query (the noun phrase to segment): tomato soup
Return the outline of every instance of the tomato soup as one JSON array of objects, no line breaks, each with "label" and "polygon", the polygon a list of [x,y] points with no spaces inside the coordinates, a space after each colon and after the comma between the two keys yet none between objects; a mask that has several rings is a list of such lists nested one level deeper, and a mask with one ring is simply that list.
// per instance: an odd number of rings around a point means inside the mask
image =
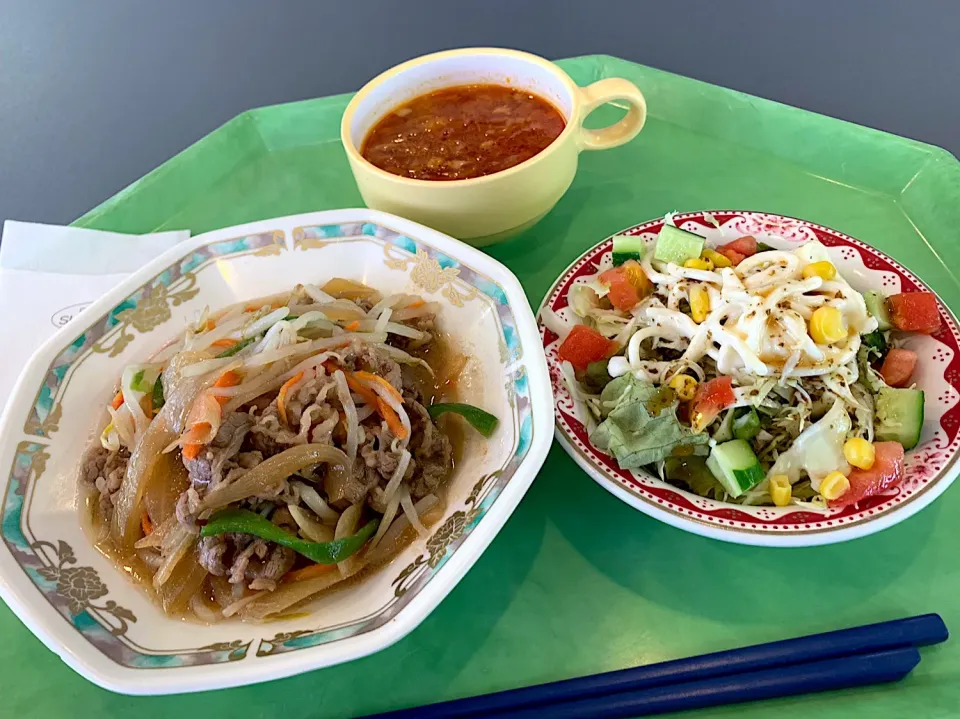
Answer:
[{"label": "tomato soup", "polygon": [[420,96],[394,109],[376,123],[362,143],[361,155],[374,165],[393,174],[419,180],[456,180],[474,178],[502,171],[519,164],[541,152],[561,134],[565,125],[564,117],[550,102],[525,90],[490,84],[476,84],[446,88]]}]

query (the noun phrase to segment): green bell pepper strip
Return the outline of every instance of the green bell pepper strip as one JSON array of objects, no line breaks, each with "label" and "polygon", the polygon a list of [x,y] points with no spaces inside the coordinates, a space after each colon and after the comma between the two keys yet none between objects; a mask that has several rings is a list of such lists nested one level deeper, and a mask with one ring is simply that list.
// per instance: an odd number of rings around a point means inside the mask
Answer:
[{"label": "green bell pepper strip", "polygon": [[160,409],[165,403],[165,398],[161,375],[157,377],[152,390],[152,407],[154,412]]},{"label": "green bell pepper strip", "polygon": [[281,528],[254,512],[245,509],[227,508],[214,513],[201,529],[200,533],[202,537],[214,536],[226,533],[241,533],[250,534],[289,548],[319,564],[335,564],[343,561],[361,549],[377,530],[380,520],[376,519],[370,521],[354,535],[331,541],[320,543],[304,540]]},{"label": "green bell pepper strip", "polygon": [[216,358],[225,358],[233,356],[252,343],[260,338],[259,335],[258,337],[248,338],[241,341],[231,347],[216,355]]},{"label": "green bell pepper strip", "polygon": [[448,412],[456,413],[461,416],[482,435],[486,438],[491,437],[499,422],[495,416],[481,409],[467,403],[438,403],[429,407],[428,412],[431,418],[435,419],[442,414]]}]

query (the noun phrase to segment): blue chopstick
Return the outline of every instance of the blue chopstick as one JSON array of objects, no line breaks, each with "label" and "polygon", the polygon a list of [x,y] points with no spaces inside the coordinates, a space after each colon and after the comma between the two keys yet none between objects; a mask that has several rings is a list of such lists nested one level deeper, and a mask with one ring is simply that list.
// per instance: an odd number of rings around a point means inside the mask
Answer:
[{"label": "blue chopstick", "polygon": [[920,661],[920,654],[915,646],[848,656],[696,681],[651,687],[644,689],[553,704],[528,707],[516,711],[496,712],[497,719],[620,719],[820,692],[898,681],[907,675]]},{"label": "blue chopstick", "polygon": [[465,717],[497,714],[526,707],[577,701],[593,697],[720,677],[774,669],[779,667],[905,647],[925,646],[945,641],[948,636],[947,628],[938,614],[918,616],[719,652],[693,657],[456,700],[377,715],[381,719],[458,719]]}]

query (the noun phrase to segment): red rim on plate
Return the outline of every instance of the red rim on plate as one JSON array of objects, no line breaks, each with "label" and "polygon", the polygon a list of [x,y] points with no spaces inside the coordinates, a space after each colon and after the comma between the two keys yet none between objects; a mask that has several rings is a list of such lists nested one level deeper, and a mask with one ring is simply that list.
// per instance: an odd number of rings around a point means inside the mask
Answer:
[{"label": "red rim on plate", "polygon": [[[797,546],[832,543],[870,534],[904,520],[931,502],[945,490],[960,471],[957,461],[960,448],[960,335],[956,318],[938,297],[943,325],[934,336],[911,336],[907,341],[919,355],[917,385],[925,391],[926,404],[922,442],[906,455],[906,478],[899,487],[851,506],[822,513],[791,508],[747,507],[706,499],[674,487],[645,472],[620,469],[612,458],[592,447],[574,401],[563,382],[557,353],[560,338],[540,322],[540,329],[554,392],[557,438],[572,457],[595,481],[634,507],[672,525],[699,534],[737,543],[779,546]],[[932,290],[901,265],[869,245],[831,229],[794,218],[762,213],[727,210],[674,215],[677,226],[706,236],[712,246],[747,234],[776,247],[790,248],[816,238],[827,247],[842,274],[859,290],[876,289],[888,293]],[[556,281],[541,306],[566,315],[568,290],[576,281],[611,265],[612,235],[582,255]],[[653,242],[664,222],[662,217],[617,233],[643,237],[648,244]]]}]

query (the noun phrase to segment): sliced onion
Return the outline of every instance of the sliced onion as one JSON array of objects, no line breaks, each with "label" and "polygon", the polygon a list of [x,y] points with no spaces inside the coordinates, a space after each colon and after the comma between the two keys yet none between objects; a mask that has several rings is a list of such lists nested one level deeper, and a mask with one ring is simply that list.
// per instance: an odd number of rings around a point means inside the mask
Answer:
[{"label": "sliced onion", "polygon": [[395,495],[391,501],[387,505],[376,534],[370,543],[368,551],[373,552],[376,548],[387,531],[395,519],[400,505],[400,497]]},{"label": "sliced onion", "polygon": [[200,620],[209,624],[213,624],[219,621],[223,615],[219,608],[215,609],[211,608],[203,595],[199,593],[195,593],[190,598],[189,606],[194,615]]},{"label": "sliced onion", "polygon": [[309,325],[332,330],[336,328],[336,325],[330,321],[328,317],[321,312],[317,311],[311,311],[301,315],[291,322],[293,328],[298,331]]},{"label": "sliced onion", "polygon": [[164,559],[162,564],[154,576],[153,582],[154,588],[160,588],[170,577],[177,565],[192,547],[196,539],[183,525],[178,525],[165,537],[161,547]]},{"label": "sliced onion", "polygon": [[340,513],[330,507],[327,503],[312,486],[303,482],[294,482],[299,490],[301,499],[324,523],[335,526],[339,519]]},{"label": "sliced onion", "polygon": [[376,321],[373,331],[377,333],[382,333],[386,331],[392,314],[392,309],[388,307],[383,309]]},{"label": "sliced onion", "polygon": [[407,321],[419,317],[438,314],[440,310],[440,303],[432,302],[427,302],[419,307],[408,307],[401,309],[395,310],[393,316],[393,320],[399,322]]},{"label": "sliced onion", "polygon": [[326,303],[333,302],[337,299],[320,289],[318,286],[308,283],[303,285],[305,292],[317,303]]},{"label": "sliced onion", "polygon": [[315,542],[328,542],[335,539],[335,534],[334,530],[317,521],[299,506],[292,505],[288,505],[287,508],[303,534],[309,540]]},{"label": "sliced onion", "polygon": [[376,290],[360,282],[344,278],[334,277],[323,285],[322,291],[336,297],[337,296],[350,300],[376,297],[378,301],[380,296]]},{"label": "sliced onion", "polygon": [[314,311],[321,312],[330,320],[334,322],[361,320],[367,317],[366,313],[357,305],[351,301],[334,299],[331,301],[297,307],[292,310],[290,313],[298,316]]},{"label": "sliced onion", "polygon": [[320,463],[328,463],[328,477],[347,474],[347,457],[342,450],[330,445],[312,444],[303,444],[283,451],[263,461],[231,484],[214,489],[200,502],[200,511],[210,510],[268,492],[293,474],[309,466]]},{"label": "sliced onion", "polygon": [[184,368],[182,375],[184,377],[194,377],[204,375],[223,368],[231,364],[240,364],[232,357],[214,358],[201,360]]},{"label": "sliced onion", "polygon": [[[342,513],[337,523],[334,534],[334,539],[340,539],[351,536],[356,533],[359,528],[361,514],[364,506],[362,502],[350,506]],[[345,577],[353,573],[356,567],[359,563],[357,555],[354,555],[337,564],[340,574]]]},{"label": "sliced onion", "polygon": [[384,502],[389,503],[393,498],[406,472],[412,457],[411,453],[405,449],[403,449],[396,469],[384,490]]},{"label": "sliced onion", "polygon": [[[409,520],[405,515],[400,515],[392,524],[379,543],[377,551],[372,551],[367,555],[367,564],[375,564],[381,562],[393,552],[404,531],[411,526]],[[417,502],[414,506],[418,516],[421,520],[439,504],[439,499],[430,493]]]},{"label": "sliced onion", "polygon": [[384,352],[394,360],[400,364],[413,365],[421,367],[427,371],[432,378],[435,374],[433,368],[423,359],[415,357],[400,349],[386,344],[379,343],[374,346]]},{"label": "sliced onion", "polygon": [[[261,621],[271,615],[280,613],[339,583],[347,578],[339,573],[331,571],[314,578],[295,582],[283,583],[273,592],[264,592],[253,596],[240,611],[243,618],[255,621]],[[364,566],[358,562],[352,573],[359,571]]]},{"label": "sliced onion", "polygon": [[167,399],[160,412],[151,422],[132,450],[125,476],[117,496],[111,529],[114,538],[121,549],[130,549],[140,536],[140,506],[144,491],[150,482],[163,480],[155,470],[163,449],[179,435],[188,410],[197,396],[206,386],[203,380],[195,378],[181,378],[180,373],[185,366],[195,361],[195,354],[185,351],[175,356],[162,374]]},{"label": "sliced onion", "polygon": [[400,497],[400,503],[404,513],[410,523],[421,537],[427,534],[427,530],[421,522],[418,515],[411,498],[408,486],[402,485],[398,493]]}]

